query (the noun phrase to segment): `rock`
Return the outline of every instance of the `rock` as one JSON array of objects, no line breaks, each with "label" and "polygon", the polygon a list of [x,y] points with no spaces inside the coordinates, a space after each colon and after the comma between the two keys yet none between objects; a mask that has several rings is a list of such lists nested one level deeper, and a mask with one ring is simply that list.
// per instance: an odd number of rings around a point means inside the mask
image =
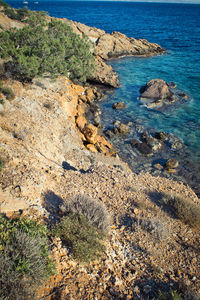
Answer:
[{"label": "rock", "polygon": [[112,108],[115,109],[122,109],[126,108],[126,104],[123,102],[115,102],[117,103],[113,103]]},{"label": "rock", "polygon": [[133,146],[137,147],[135,148],[141,152],[141,154],[147,155],[151,155],[153,154],[152,152],[152,148],[144,142],[142,143],[138,142],[140,143],[137,143]]},{"label": "rock", "polygon": [[89,80],[95,83],[98,83],[107,86],[113,87],[115,88],[120,86],[120,84],[118,76],[111,66],[106,64],[104,60],[100,57],[96,57],[96,65],[97,69],[95,73],[94,74],[90,76]]},{"label": "rock", "polygon": [[86,147],[89,151],[94,152],[92,153],[98,152],[98,151],[94,145],[95,144],[87,144]]},{"label": "rock", "polygon": [[97,142],[97,138],[96,140],[98,130],[96,126],[95,128],[95,126],[91,124],[87,124],[83,130],[83,134],[84,134],[86,139],[89,143],[94,144]]},{"label": "rock", "polygon": [[136,139],[134,139],[130,141],[131,146],[133,147],[137,144],[141,142],[140,141]]},{"label": "rock", "polygon": [[112,138],[114,135],[112,131],[111,130],[108,130],[104,131],[104,133],[108,138]]},{"label": "rock", "polygon": [[160,140],[163,141],[163,142],[168,140],[168,137],[166,133],[164,132],[156,132],[155,134],[155,138]]},{"label": "rock", "polygon": [[168,85],[172,88],[176,88],[177,87],[176,83],[172,82],[169,82]]},{"label": "rock", "polygon": [[146,142],[147,145],[151,147],[153,151],[157,151],[158,150],[162,147],[162,143],[155,138],[154,138],[151,136],[146,132],[145,131],[142,135],[142,138],[144,142]]},{"label": "rock", "polygon": [[101,124],[101,117],[100,119],[99,115],[98,115],[94,117],[94,122],[95,126],[99,127]]},{"label": "rock", "polygon": [[83,131],[84,128],[87,123],[87,121],[85,117],[83,116],[78,116],[76,120],[76,124],[81,131]]},{"label": "rock", "polygon": [[154,168],[158,170],[162,170],[163,168],[164,167],[160,164],[158,163],[154,165]]},{"label": "rock", "polygon": [[113,132],[116,134],[120,133],[123,134],[129,134],[130,130],[129,126],[123,123],[120,123],[116,126],[118,127],[114,127]]},{"label": "rock", "polygon": [[165,164],[165,167],[168,169],[173,169],[178,167],[179,163],[176,159],[172,158],[170,159],[168,159]]},{"label": "rock", "polygon": [[173,94],[170,89],[169,86],[164,80],[160,79],[153,79],[148,82],[147,83],[145,86],[141,87],[140,91],[141,95],[140,97],[142,98],[156,100],[167,99],[171,99],[173,96]]}]

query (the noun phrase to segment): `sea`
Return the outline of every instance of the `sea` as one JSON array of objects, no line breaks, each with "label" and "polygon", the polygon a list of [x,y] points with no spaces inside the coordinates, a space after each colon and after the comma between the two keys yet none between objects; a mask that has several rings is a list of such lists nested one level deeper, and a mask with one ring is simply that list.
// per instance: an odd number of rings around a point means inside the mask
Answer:
[{"label": "sea", "polygon": [[[157,43],[166,49],[166,54],[150,57],[128,57],[109,61],[119,77],[121,86],[108,94],[99,104],[102,112],[101,116],[103,129],[111,128],[114,121],[131,122],[140,128],[139,132],[146,130],[150,132],[163,131],[174,135],[183,145],[183,149],[174,151],[165,149],[152,157],[145,157],[135,152],[130,144],[131,136],[115,138],[113,142],[122,159],[126,160],[135,172],[147,171],[155,175],[171,177],[177,180],[181,180],[190,185],[200,196],[200,4],[155,3],[151,2],[105,1],[48,1],[44,0],[32,1],[19,1],[9,0],[8,3],[15,8],[22,8],[26,5],[29,9],[45,11],[51,16],[73,20],[102,29],[109,33],[116,30],[130,37],[146,39],[151,42]],[[138,100],[140,87],[150,80],[160,78],[168,82],[175,82],[178,88],[189,95],[190,100],[170,107],[163,111],[148,109]],[[155,162],[163,165],[168,158],[176,158],[179,162],[179,167],[174,175],[154,169]],[[127,104],[127,109],[113,112],[112,103],[123,101]]]}]

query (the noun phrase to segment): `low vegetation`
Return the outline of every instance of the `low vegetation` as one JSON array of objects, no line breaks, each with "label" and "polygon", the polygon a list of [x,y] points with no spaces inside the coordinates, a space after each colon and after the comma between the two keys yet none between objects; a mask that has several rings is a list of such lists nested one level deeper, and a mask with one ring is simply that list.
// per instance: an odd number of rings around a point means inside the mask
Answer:
[{"label": "low vegetation", "polygon": [[51,19],[48,23],[44,12],[31,12],[27,8],[15,10],[9,7],[5,9],[5,13],[10,17],[24,22],[29,24],[20,29],[13,29],[0,32],[0,39],[1,49],[0,58],[6,60],[5,67],[6,71],[17,79],[24,81],[29,81],[36,76],[50,75],[51,77],[55,77],[59,75],[66,75],[72,80],[85,82],[90,75],[94,72],[95,68],[94,58],[90,50],[92,45],[88,38],[85,36],[81,37],[73,32],[71,28],[65,23]]},{"label": "low vegetation", "polygon": [[69,247],[74,258],[81,262],[89,262],[92,260],[98,259],[102,254],[105,250],[105,247],[102,241],[104,237],[104,235],[101,230],[99,230],[87,220],[85,216],[80,214],[70,213],[68,215],[63,217],[60,222],[54,229],[53,231],[56,236],[60,237],[64,244],[65,244]]},{"label": "low vegetation", "polygon": [[165,194],[163,197],[163,201],[165,205],[169,207],[174,217],[175,217],[183,221],[184,223],[189,225],[195,228],[200,229],[200,206],[195,203],[191,200],[189,199],[176,194]]},{"label": "low vegetation", "polygon": [[109,229],[110,223],[110,217],[105,207],[100,203],[90,197],[79,194],[71,199],[66,199],[60,207],[63,216],[53,231],[55,235],[60,237],[65,244],[69,247],[74,258],[82,262],[89,262],[98,258],[102,255],[105,250],[105,245],[104,247],[103,241]]},{"label": "low vegetation", "polygon": [[[3,85],[1,81],[0,82],[0,93],[2,93],[7,99],[8,100],[13,100],[15,96],[13,91],[10,87],[4,86]],[[0,99],[0,103],[2,104],[4,103],[4,99]]]},{"label": "low vegetation", "polygon": [[99,202],[87,196],[81,194],[77,194],[74,198],[65,200],[60,208],[63,214],[64,213],[65,214],[71,212],[84,215],[88,221],[99,229],[105,232],[107,232],[109,229],[111,221],[109,214],[104,206]]},{"label": "low vegetation", "polygon": [[0,215],[0,287],[1,285],[0,294],[0,299],[14,299],[19,300],[24,299],[33,299],[35,291],[41,283],[55,273],[55,267],[54,263],[49,256],[48,231],[46,227],[33,220],[20,218],[20,219],[9,220]]},{"label": "low vegetation", "polygon": [[179,294],[177,291],[172,291],[172,290],[169,292],[160,292],[158,297],[157,300],[181,300],[183,299]]}]

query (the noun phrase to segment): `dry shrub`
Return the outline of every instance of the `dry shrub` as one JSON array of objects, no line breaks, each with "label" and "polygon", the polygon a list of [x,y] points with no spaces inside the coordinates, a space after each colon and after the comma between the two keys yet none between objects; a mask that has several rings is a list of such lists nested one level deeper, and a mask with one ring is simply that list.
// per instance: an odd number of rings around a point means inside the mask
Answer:
[{"label": "dry shrub", "polygon": [[74,198],[70,199],[66,199],[60,208],[64,215],[65,214],[70,213],[70,212],[78,214],[84,215],[88,221],[99,229],[105,232],[109,229],[111,223],[111,219],[109,214],[106,209],[107,208],[101,204],[103,203],[98,202],[95,200],[89,197],[84,195],[79,194],[74,197]]},{"label": "dry shrub", "polygon": [[198,205],[188,198],[175,194],[166,194],[163,196],[163,200],[165,204],[165,205],[169,206],[172,212],[175,217],[181,220],[186,224],[188,224],[193,227],[199,229],[200,229],[200,206]]},{"label": "dry shrub", "polygon": [[17,231],[13,237],[12,242],[6,244],[0,252],[0,299],[28,299],[33,297],[35,291],[39,284],[43,281],[46,276],[46,258],[41,255],[41,243],[40,239],[36,239],[30,236],[26,233],[21,231]]}]

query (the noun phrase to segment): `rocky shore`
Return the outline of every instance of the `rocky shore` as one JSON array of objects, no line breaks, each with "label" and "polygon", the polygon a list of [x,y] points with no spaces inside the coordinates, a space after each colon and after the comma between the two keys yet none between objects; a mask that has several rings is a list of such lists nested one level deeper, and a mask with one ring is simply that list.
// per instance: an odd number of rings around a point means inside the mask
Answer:
[{"label": "rocky shore", "polygon": [[[199,208],[199,199],[188,185],[165,178],[154,177],[148,173],[135,174],[118,156],[114,148],[101,133],[100,129],[86,120],[85,113],[89,107],[95,106],[94,101],[102,97],[102,90],[90,83],[102,84],[107,87],[116,87],[120,85],[117,75],[105,61],[111,58],[127,55],[149,55],[160,54],[165,51],[159,45],[150,43],[145,40],[136,40],[115,32],[110,35],[99,29],[89,27],[80,23],[64,20],[70,24],[75,32],[88,35],[95,45],[95,56],[98,68],[96,73],[85,86],[75,84],[65,77],[60,77],[53,81],[49,78],[35,78],[32,83],[23,84],[18,81],[8,79],[3,82],[12,89],[16,97],[11,102],[5,99],[0,116],[0,152],[5,164],[0,174],[0,212],[10,217],[21,215],[42,220],[48,223],[54,221],[58,214],[58,208],[63,199],[69,198],[80,193],[87,195],[104,204],[112,217],[112,225],[106,243],[106,251],[101,259],[84,266],[72,258],[69,249],[58,239],[52,240],[52,256],[56,262],[58,272],[39,290],[36,299],[114,299],[158,299],[159,291],[168,292],[172,289],[179,291],[188,299],[198,299],[200,287],[199,269],[199,231],[176,218],[162,205],[165,196],[176,194],[188,199]],[[7,22],[7,18],[0,12],[0,23],[2,27],[19,25]],[[98,109],[96,109],[96,123],[98,123]]]}]

